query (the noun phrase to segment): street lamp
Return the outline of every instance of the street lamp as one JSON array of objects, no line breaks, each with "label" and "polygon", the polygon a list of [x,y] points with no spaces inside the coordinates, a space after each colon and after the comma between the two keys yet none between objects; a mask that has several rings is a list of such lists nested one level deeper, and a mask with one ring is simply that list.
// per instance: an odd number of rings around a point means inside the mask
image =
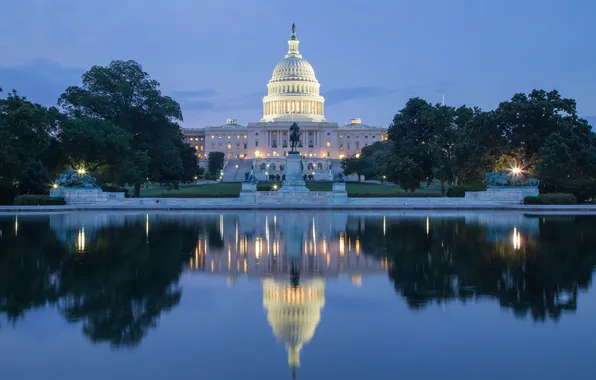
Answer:
[{"label": "street lamp", "polygon": [[86,170],[83,168],[77,170],[78,174],[82,174],[81,175],[86,173]]}]

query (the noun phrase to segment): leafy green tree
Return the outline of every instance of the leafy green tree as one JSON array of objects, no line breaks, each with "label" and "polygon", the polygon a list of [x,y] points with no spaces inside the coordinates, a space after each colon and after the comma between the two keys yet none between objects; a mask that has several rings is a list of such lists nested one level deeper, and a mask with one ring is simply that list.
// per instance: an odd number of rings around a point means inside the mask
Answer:
[{"label": "leafy green tree", "polygon": [[[119,151],[127,154],[117,157],[120,163],[109,166],[109,172],[115,181],[133,184],[135,188],[135,196],[139,196],[141,184],[149,177],[152,181],[165,182],[183,178],[184,172],[178,143],[182,136],[177,121],[183,120],[179,104],[170,98],[161,94],[158,81],[153,80],[135,61],[112,61],[108,67],[94,66],[82,76],[82,86],[68,87],[59,100],[59,104],[71,119],[83,119],[82,123],[88,123],[90,119],[98,119],[105,123],[100,125],[104,128],[100,136],[92,135],[88,140],[107,144],[112,148],[118,150],[124,147],[112,145],[112,137],[118,135],[128,139],[130,149]],[[89,127],[84,129],[91,134]]]},{"label": "leafy green tree", "polygon": [[224,153],[220,152],[210,152],[208,156],[208,171],[211,176],[213,176],[218,177],[224,165],[224,157],[225,159]]},{"label": "leafy green tree", "polygon": [[50,134],[55,128],[47,108],[29,101],[24,97],[19,96],[16,91],[8,93],[6,99],[0,99],[0,141],[3,141],[0,145],[0,188],[12,188],[17,184],[26,168],[30,163],[36,161],[49,148],[51,139]]},{"label": "leafy green tree", "polygon": [[477,108],[460,107],[456,111],[455,123],[458,125],[457,130],[455,149],[456,172],[456,176],[460,179],[465,182],[481,181],[487,171],[495,171],[497,164],[497,160],[501,157],[505,147],[505,140],[496,119],[495,111],[484,112]]},{"label": "leafy green tree", "polygon": [[361,177],[365,172],[371,166],[371,162],[366,157],[362,157],[362,155],[355,155],[342,159],[341,164],[343,171],[345,175],[354,175],[354,174],[358,176],[358,182],[361,182]]},{"label": "leafy green tree", "polygon": [[18,184],[18,190],[20,194],[48,194],[50,189],[50,177],[47,168],[39,161],[33,161],[26,166]]}]

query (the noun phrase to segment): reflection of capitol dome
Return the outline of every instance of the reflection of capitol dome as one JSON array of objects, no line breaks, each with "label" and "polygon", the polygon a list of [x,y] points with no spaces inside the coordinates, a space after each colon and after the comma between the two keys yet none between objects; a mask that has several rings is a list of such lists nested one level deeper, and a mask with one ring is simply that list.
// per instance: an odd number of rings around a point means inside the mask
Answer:
[{"label": "reflection of capitol dome", "polygon": [[321,315],[321,310],[324,305],[324,279],[301,279],[299,287],[293,287],[289,281],[269,279],[264,279],[263,284],[263,304],[267,312],[267,318],[276,338],[285,343],[288,354],[288,364],[294,371],[300,364],[300,351],[303,345],[309,342],[313,337]]},{"label": "reflection of capitol dome", "polygon": [[283,60],[278,63],[273,71],[272,77],[268,84],[268,95],[263,98],[263,117],[261,121],[265,122],[297,120],[302,121],[324,122],[324,98],[319,94],[320,86],[313,68],[309,62],[303,58],[298,49],[299,42],[295,33],[295,26],[293,25],[292,34],[288,43],[288,52]]}]

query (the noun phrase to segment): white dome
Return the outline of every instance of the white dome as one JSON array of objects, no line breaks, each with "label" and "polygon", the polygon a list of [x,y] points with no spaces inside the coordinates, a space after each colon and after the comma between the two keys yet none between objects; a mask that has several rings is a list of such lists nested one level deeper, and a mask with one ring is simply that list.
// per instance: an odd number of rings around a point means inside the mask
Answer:
[{"label": "white dome", "polygon": [[285,81],[304,81],[318,83],[314,70],[310,63],[306,59],[290,56],[279,62],[274,69],[270,83]]},{"label": "white dome", "polygon": [[302,57],[298,49],[299,41],[295,34],[295,26],[293,25],[291,38],[288,42],[288,52],[283,60],[276,65],[268,85],[268,94],[263,99],[263,115],[262,122],[286,121],[301,121],[322,122],[326,121],[324,115],[324,98],[319,94],[320,85],[316,78],[314,69],[310,63]]}]

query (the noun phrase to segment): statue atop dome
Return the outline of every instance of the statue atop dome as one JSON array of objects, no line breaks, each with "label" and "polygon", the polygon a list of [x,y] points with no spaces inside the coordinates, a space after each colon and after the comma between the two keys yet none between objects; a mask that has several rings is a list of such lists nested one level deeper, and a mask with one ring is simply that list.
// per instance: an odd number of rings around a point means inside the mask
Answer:
[{"label": "statue atop dome", "polygon": [[295,31],[296,27],[294,22],[292,25],[292,35],[295,35]]}]

